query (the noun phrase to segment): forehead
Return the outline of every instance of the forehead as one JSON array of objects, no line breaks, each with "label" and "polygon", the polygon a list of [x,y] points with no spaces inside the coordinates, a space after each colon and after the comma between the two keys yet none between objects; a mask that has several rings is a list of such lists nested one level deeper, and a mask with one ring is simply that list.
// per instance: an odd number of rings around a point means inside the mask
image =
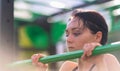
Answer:
[{"label": "forehead", "polygon": [[75,28],[82,28],[83,22],[82,20],[76,17],[76,18],[71,19],[68,23],[67,26],[66,30],[67,28],[67,30]]}]

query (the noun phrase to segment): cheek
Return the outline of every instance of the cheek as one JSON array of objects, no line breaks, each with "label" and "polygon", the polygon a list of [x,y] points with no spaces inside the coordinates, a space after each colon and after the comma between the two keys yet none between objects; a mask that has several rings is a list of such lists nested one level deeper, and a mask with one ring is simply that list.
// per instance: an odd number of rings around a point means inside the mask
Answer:
[{"label": "cheek", "polygon": [[76,49],[83,49],[81,48],[85,45],[84,44],[92,42],[93,38],[89,36],[81,36],[77,38],[76,37],[75,43]]},{"label": "cheek", "polygon": [[83,38],[76,38],[75,45],[76,49],[82,49],[82,48],[86,42],[87,41]]}]

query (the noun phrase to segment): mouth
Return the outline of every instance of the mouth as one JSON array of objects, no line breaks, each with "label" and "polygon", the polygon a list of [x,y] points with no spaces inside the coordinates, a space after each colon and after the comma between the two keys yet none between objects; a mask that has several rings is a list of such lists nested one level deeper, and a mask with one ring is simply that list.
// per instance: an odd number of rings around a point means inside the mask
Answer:
[{"label": "mouth", "polygon": [[75,48],[73,47],[67,47],[71,49],[71,48]]},{"label": "mouth", "polygon": [[74,49],[74,47],[68,47],[69,51],[73,51]]}]

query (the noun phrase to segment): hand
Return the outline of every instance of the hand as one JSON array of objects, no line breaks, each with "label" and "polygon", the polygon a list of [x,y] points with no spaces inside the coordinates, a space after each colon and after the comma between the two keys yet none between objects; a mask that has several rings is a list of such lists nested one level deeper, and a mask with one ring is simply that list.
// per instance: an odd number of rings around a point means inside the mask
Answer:
[{"label": "hand", "polygon": [[92,54],[93,49],[94,50],[96,46],[101,46],[101,44],[99,43],[88,43],[83,46],[83,50],[84,52],[82,56],[81,55],[82,60],[84,60],[91,56]]},{"label": "hand", "polygon": [[48,65],[49,64],[43,64],[42,62],[38,62],[39,58],[41,58],[45,56],[46,55],[40,54],[35,54],[31,56],[32,62],[32,64],[36,66],[37,71],[47,71]]}]

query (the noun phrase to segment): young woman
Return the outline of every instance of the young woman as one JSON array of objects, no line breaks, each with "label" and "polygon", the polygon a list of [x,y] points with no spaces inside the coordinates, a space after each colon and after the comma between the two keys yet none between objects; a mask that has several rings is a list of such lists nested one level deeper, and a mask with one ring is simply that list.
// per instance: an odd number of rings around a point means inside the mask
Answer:
[{"label": "young woman", "polygon": [[[100,46],[106,44],[107,40],[108,32],[108,28],[106,23],[103,17],[98,12],[90,10],[85,10],[78,9],[74,10],[71,16],[67,25],[66,32],[66,40],[67,46],[69,51],[82,50],[84,50],[84,53],[81,58],[78,58],[77,62],[68,61],[64,62],[59,71],[120,71],[120,65],[118,61],[114,55],[110,54],[103,54],[95,56],[91,56],[92,54],[92,52],[96,46]],[[35,54],[32,57],[31,56],[33,64],[37,66],[38,71],[47,71],[47,69],[48,65],[40,62],[38,62],[39,57],[40,58],[44,56],[41,54]]]}]

